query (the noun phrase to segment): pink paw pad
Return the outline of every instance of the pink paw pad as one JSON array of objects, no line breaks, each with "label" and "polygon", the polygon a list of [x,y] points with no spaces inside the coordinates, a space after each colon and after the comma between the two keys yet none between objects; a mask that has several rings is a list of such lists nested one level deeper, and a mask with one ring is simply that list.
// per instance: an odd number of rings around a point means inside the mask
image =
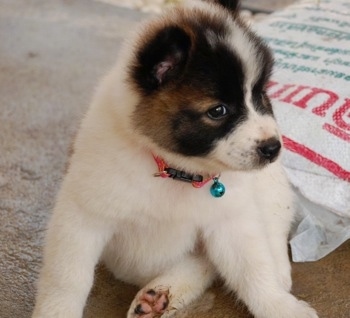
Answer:
[{"label": "pink paw pad", "polygon": [[164,313],[168,306],[169,302],[168,296],[169,292],[168,290],[162,290],[156,291],[151,289],[146,292],[140,295],[138,305],[135,307],[134,312],[136,315],[136,317],[143,318],[153,318],[160,317]]}]

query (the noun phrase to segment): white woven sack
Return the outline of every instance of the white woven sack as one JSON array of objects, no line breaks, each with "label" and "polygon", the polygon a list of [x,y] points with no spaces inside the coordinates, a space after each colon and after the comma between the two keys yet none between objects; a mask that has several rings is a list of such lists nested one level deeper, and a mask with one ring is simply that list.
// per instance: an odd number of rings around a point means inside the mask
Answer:
[{"label": "white woven sack", "polygon": [[277,13],[254,26],[258,32],[274,50],[276,65],[268,90],[274,106],[275,114],[282,131],[286,150],[283,158],[287,173],[298,194],[302,219],[291,240],[294,261],[316,260],[324,256],[350,237],[350,1],[340,0],[302,2]]}]

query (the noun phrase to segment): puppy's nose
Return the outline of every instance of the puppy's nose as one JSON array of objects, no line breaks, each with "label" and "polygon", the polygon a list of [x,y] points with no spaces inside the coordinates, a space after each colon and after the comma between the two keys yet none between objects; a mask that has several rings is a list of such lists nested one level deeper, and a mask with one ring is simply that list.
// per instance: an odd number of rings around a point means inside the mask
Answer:
[{"label": "puppy's nose", "polygon": [[270,162],[274,161],[277,157],[280,151],[281,147],[281,143],[278,139],[274,138],[270,138],[260,143],[257,148],[257,151],[259,155],[262,159],[266,159],[270,161]]}]

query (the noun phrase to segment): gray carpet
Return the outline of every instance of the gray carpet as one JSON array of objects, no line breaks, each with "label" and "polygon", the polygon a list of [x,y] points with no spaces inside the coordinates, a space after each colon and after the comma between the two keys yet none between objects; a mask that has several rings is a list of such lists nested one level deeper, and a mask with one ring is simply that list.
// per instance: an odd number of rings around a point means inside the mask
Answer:
[{"label": "gray carpet", "polygon": [[34,285],[40,267],[42,243],[46,225],[63,172],[71,137],[89,101],[97,80],[114,61],[121,41],[137,19],[141,20],[141,13],[125,10],[91,1],[1,0],[0,7],[0,243],[0,318],[28,317],[33,305]]},{"label": "gray carpet", "polygon": [[[41,254],[46,225],[64,170],[71,139],[88,104],[97,81],[114,62],[121,41],[138,20],[144,17],[141,13],[87,0],[0,0],[0,318],[29,318],[34,304],[35,283],[41,264]],[[326,259],[316,263],[294,265],[295,293],[310,302],[328,318],[345,318],[348,305],[346,294],[350,289],[349,283],[344,280],[344,274],[349,272],[350,244],[346,244]],[[124,317],[128,307],[136,291],[134,287],[116,281],[103,267],[98,267],[95,285],[91,293],[84,318],[94,318]],[[245,318],[249,317],[244,307],[236,304],[232,296],[215,287],[211,290],[187,312],[182,313],[181,317],[221,318],[230,317]]]}]

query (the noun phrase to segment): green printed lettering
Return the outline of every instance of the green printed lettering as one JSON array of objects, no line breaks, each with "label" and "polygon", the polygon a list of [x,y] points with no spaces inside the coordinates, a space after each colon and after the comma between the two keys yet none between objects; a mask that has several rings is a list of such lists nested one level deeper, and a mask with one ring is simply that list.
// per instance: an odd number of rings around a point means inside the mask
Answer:
[{"label": "green printed lettering", "polygon": [[307,42],[300,42],[281,39],[277,38],[266,37],[264,38],[276,51],[277,47],[295,49],[307,49],[311,51],[312,52],[323,52],[329,54],[327,55],[332,55],[336,54],[341,55],[350,55],[350,50],[346,49],[341,49],[332,47],[328,47],[319,45],[314,45]]},{"label": "green printed lettering", "polygon": [[292,63],[285,62],[284,60],[280,58],[281,59],[276,59],[276,64],[277,68],[290,70],[294,73],[302,72],[305,73],[310,73],[316,75],[325,75],[327,76],[345,80],[346,81],[350,81],[350,76],[344,73],[335,71],[334,70],[320,69],[316,69],[318,68],[303,65],[299,65]]},{"label": "green printed lettering", "polygon": [[350,33],[342,31],[335,30],[330,28],[322,27],[307,24],[299,23],[295,23],[278,21],[270,24],[270,26],[279,28],[280,30],[284,31],[288,30],[299,31],[305,33],[307,33],[316,34],[320,36],[327,37],[335,39],[340,40],[350,41]]}]

